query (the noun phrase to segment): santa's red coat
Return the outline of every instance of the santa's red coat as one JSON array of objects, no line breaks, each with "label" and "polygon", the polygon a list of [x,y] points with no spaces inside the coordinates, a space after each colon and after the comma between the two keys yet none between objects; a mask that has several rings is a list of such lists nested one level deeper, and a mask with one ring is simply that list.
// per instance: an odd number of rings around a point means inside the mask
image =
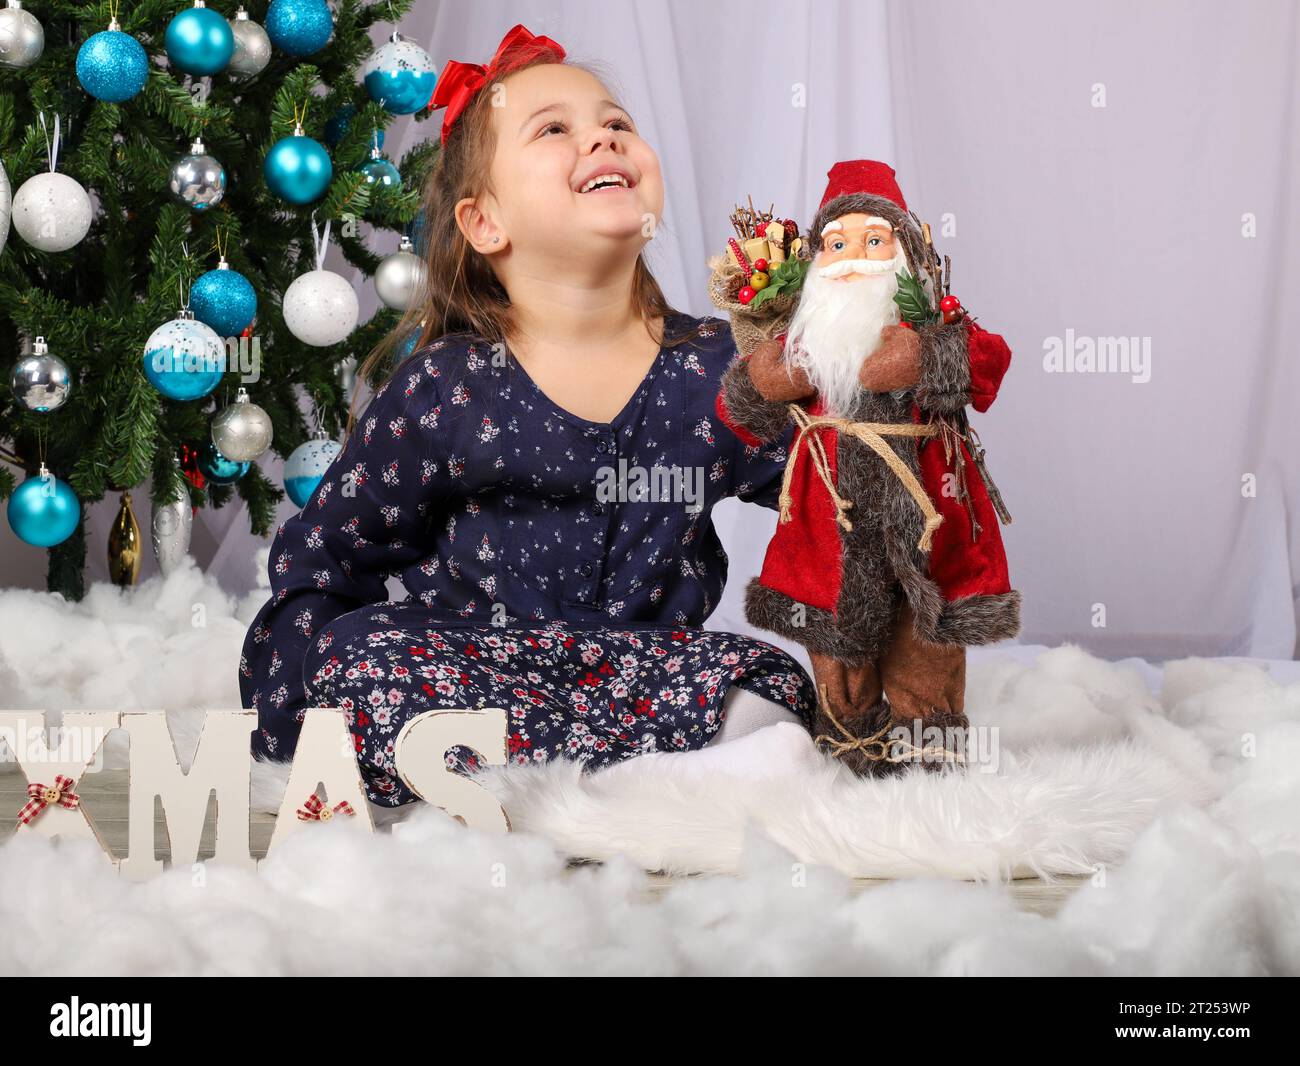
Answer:
[{"label": "santa's red coat", "polygon": [[[945,490],[945,475],[952,476],[952,469],[945,461],[944,446],[939,438],[885,437],[893,449],[918,448],[921,484],[943,520],[934,534],[928,561],[928,575],[949,604],[973,596],[1000,596],[1011,592],[1007,562],[997,515],[983,481],[963,441],[959,443],[971,505],[980,528],[978,538],[973,540],[967,504]],[[800,602],[834,613],[840,596],[843,567],[841,534],[835,520],[835,506],[811,459],[807,439],[800,448],[791,483],[792,508],[789,522],[779,523],[766,553],[759,582]],[[995,398],[1012,356],[1003,338],[969,322],[970,404],[978,412],[986,411]],[[822,440],[832,478],[836,478],[838,432],[831,427],[808,430]],[[758,445],[762,442],[730,416],[721,392],[716,401],[717,414],[746,444]],[[801,403],[811,416],[825,413],[819,396]],[[917,424],[930,419],[914,402],[911,416]]]}]

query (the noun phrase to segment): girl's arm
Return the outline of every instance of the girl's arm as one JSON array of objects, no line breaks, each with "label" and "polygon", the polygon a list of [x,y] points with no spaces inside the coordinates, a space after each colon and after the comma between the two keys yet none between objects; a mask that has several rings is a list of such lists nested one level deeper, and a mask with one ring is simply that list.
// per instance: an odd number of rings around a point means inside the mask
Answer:
[{"label": "girl's arm", "polygon": [[429,357],[410,357],[377,392],[306,506],[279,526],[270,551],[269,572],[272,595],[257,613],[245,637],[239,669],[242,705],[259,710],[259,733],[254,749],[277,760],[291,758],[307,700],[301,669],[311,640],[323,626],[346,612],[387,598],[386,578],[419,561],[428,551],[425,533],[450,492],[451,482],[438,428],[441,406],[437,368]]}]

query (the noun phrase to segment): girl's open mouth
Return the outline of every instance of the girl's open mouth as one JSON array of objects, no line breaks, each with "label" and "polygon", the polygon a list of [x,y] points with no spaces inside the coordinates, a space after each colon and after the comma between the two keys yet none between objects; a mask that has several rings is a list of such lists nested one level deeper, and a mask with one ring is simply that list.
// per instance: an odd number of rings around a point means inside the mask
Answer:
[{"label": "girl's open mouth", "polygon": [[598,175],[588,180],[577,192],[582,193],[606,191],[613,189],[629,190],[636,184],[620,173],[611,172]]}]

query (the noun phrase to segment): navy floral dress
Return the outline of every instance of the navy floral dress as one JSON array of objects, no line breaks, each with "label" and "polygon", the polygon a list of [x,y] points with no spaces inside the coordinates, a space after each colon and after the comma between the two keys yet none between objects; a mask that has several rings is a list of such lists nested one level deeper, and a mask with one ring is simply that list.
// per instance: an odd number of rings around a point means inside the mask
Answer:
[{"label": "navy floral dress", "polygon": [[[665,322],[666,344],[632,398],[608,424],[585,420],[552,403],[505,348],[468,333],[443,336],[405,359],[373,398],[307,505],[277,528],[268,561],[272,592],[247,631],[240,663],[241,702],[259,713],[252,753],[262,759],[289,760],[308,707],[339,707],[347,717],[368,795],[374,803],[396,806],[416,799],[394,771],[393,745],[406,719],[437,707],[502,707],[510,717],[510,758],[523,763],[570,757],[592,768],[647,752],[692,750],[704,746],[722,725],[722,698],[733,683],[782,704],[810,723],[816,694],[800,663],[768,642],[700,627],[720,601],[728,563],[709,514],[728,495],[775,509],[790,435],[770,444],[748,447],[720,423],[713,408],[721,377],[736,349],[726,321],[674,313]],[[474,753],[461,749],[447,755],[454,769],[473,772]],[[386,578],[398,574],[409,595],[402,601],[387,600]]]}]

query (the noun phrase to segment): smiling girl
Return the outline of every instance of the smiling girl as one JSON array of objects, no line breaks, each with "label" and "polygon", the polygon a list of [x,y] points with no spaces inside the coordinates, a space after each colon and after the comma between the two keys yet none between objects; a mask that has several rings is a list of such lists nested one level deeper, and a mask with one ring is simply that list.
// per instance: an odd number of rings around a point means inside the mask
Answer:
[{"label": "smiling girl", "polygon": [[[347,717],[370,800],[394,808],[416,798],[393,770],[393,742],[408,718],[435,707],[505,707],[512,761],[576,758],[591,769],[650,752],[692,752],[784,720],[807,727],[816,701],[811,681],[795,659],[762,640],[700,628],[720,600],[728,565],[709,513],[717,501],[732,495],[776,509],[788,439],[749,448],[717,422],[713,401],[735,348],[726,322],[683,314],[670,307],[641,255],[663,213],[664,187],[658,158],[626,110],[594,73],[567,60],[560,45],[515,26],[487,67],[448,62],[432,102],[446,108],[440,153],[425,196],[429,295],[362,366],[361,375],[383,380],[308,504],[278,528],[270,553],[271,596],[249,627],[239,670],[243,704],[257,709],[256,757],[290,760],[307,707],[340,707]],[[398,343],[418,330],[416,351],[384,375]],[[409,595],[400,602],[385,599],[387,575],[399,575]],[[459,769],[476,769],[474,753],[457,749],[448,756]]]}]

